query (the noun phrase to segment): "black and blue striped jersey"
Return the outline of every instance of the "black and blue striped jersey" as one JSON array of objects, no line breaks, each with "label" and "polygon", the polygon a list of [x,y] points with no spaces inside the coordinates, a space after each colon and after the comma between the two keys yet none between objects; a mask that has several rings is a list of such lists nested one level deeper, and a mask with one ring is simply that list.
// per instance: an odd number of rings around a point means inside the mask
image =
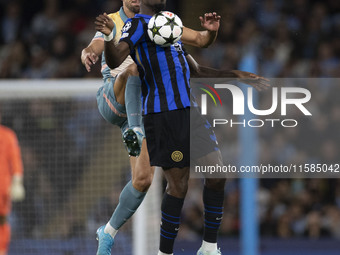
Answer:
[{"label": "black and blue striped jersey", "polygon": [[129,44],[131,56],[137,65],[142,83],[142,95],[144,114],[170,111],[190,107],[190,93],[191,93],[189,81],[190,77],[190,70],[185,57],[186,54],[181,42],[175,44],[168,47],[162,47],[157,45],[151,41],[147,33],[147,25],[151,17],[148,15],[137,14],[134,18],[127,20],[122,30],[121,40]]}]

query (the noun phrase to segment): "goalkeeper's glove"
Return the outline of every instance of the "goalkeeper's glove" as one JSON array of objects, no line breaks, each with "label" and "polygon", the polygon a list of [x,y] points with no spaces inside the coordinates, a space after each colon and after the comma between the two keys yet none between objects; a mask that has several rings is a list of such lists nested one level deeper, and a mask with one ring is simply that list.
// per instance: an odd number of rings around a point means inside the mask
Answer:
[{"label": "goalkeeper's glove", "polygon": [[21,175],[14,175],[12,179],[11,187],[10,191],[11,199],[13,202],[17,202],[21,201],[25,199],[25,190],[23,184],[23,176]]}]

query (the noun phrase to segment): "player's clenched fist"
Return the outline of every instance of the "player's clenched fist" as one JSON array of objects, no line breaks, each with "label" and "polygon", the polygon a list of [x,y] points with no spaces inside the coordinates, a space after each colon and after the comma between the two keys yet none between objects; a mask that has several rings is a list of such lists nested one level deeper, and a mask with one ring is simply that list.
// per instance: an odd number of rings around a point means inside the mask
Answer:
[{"label": "player's clenched fist", "polygon": [[105,13],[96,17],[95,25],[95,29],[100,32],[106,35],[109,35],[112,31],[114,27],[114,23],[112,19]]}]

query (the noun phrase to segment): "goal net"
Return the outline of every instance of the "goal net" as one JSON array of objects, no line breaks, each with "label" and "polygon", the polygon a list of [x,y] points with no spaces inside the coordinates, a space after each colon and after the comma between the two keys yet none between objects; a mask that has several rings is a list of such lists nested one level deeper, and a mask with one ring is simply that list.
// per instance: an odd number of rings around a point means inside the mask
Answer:
[{"label": "goal net", "polygon": [[[3,124],[13,129],[18,136],[24,165],[24,183],[26,190],[25,201],[13,204],[10,219],[12,230],[12,240],[9,255],[42,254],[57,255],[76,254],[96,254],[97,244],[95,237],[96,229],[107,222],[118,202],[120,192],[131,177],[128,155],[122,143],[120,129],[106,122],[98,113],[96,101],[96,92],[101,84],[101,80],[0,80],[0,108]],[[113,254],[130,255],[148,255],[157,253],[158,243],[160,200],[161,194],[159,176],[156,175],[155,181],[146,198],[134,217],[136,220],[128,221],[120,230],[116,237]]]}]

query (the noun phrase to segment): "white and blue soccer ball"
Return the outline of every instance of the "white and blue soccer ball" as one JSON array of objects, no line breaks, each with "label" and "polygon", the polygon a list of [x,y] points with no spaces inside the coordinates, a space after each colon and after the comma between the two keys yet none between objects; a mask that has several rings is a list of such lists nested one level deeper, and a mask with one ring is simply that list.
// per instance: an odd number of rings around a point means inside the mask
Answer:
[{"label": "white and blue soccer ball", "polygon": [[167,11],[163,11],[153,15],[148,24],[148,34],[150,39],[155,43],[163,47],[167,47],[179,41],[182,35],[183,31],[183,25],[181,19],[175,14],[171,12]]}]

